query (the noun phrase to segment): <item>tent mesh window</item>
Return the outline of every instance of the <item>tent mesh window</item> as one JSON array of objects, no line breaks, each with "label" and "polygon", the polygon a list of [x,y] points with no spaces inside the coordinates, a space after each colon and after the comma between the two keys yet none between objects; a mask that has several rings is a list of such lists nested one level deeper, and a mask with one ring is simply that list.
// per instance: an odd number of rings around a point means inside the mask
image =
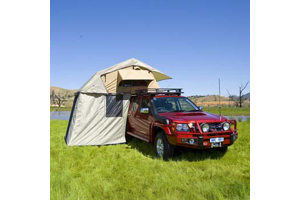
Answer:
[{"label": "tent mesh window", "polygon": [[106,98],[106,117],[122,117],[123,109],[123,96],[121,95],[107,95]]}]

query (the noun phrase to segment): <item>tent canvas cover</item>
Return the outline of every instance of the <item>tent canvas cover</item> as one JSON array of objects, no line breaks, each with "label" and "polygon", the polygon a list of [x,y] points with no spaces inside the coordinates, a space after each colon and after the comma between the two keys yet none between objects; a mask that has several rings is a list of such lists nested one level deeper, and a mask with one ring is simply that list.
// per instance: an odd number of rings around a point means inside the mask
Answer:
[{"label": "tent canvas cover", "polygon": [[100,145],[124,143],[128,110],[131,96],[138,89],[159,88],[158,81],[172,78],[154,68],[136,59],[132,58],[103,70],[96,73],[78,90],[75,96],[73,106],[70,117],[67,132],[65,138],[66,144],[69,146],[94,145]]}]

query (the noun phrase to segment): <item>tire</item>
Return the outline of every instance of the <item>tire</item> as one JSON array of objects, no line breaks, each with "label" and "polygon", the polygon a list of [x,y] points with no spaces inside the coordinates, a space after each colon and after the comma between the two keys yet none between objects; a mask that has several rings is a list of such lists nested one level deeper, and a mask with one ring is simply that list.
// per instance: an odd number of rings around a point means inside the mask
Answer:
[{"label": "tire", "polygon": [[154,146],[155,144],[155,150],[156,154],[158,157],[162,157],[164,160],[168,160],[168,159],[173,157],[174,153],[174,151],[175,147],[169,143],[166,137],[164,132],[162,131],[161,131],[156,134],[155,141]]}]

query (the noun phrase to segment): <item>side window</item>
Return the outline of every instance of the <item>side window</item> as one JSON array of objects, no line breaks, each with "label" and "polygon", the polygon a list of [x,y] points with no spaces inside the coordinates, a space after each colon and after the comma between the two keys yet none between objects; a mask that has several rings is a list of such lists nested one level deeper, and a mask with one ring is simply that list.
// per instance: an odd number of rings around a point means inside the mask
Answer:
[{"label": "side window", "polygon": [[138,104],[139,98],[138,97],[134,97],[131,108],[131,111],[136,112],[138,108]]},{"label": "side window", "polygon": [[150,103],[148,99],[149,98],[143,97],[142,101],[141,102],[140,109],[140,113],[148,114],[144,112],[142,111],[147,108],[150,109]]},{"label": "side window", "polygon": [[179,98],[178,100],[182,109],[183,110],[188,111],[198,109],[194,107],[189,103],[186,101],[189,101],[183,98]]},{"label": "side window", "polygon": [[143,98],[141,102],[141,108],[150,108],[150,104],[148,100],[148,98],[144,97]]},{"label": "side window", "polygon": [[109,95],[107,96],[106,97],[106,117],[122,117],[123,109],[123,96],[121,95]]}]

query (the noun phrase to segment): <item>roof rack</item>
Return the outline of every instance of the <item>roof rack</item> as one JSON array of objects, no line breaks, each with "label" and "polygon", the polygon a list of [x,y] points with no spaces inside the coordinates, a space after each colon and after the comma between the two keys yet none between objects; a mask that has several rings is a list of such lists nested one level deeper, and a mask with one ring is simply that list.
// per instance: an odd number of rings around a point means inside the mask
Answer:
[{"label": "roof rack", "polygon": [[182,88],[147,88],[149,89],[144,89],[136,90],[136,94],[151,94],[155,95],[159,94],[166,95],[176,95],[180,96],[180,95],[185,92],[182,92]]}]

